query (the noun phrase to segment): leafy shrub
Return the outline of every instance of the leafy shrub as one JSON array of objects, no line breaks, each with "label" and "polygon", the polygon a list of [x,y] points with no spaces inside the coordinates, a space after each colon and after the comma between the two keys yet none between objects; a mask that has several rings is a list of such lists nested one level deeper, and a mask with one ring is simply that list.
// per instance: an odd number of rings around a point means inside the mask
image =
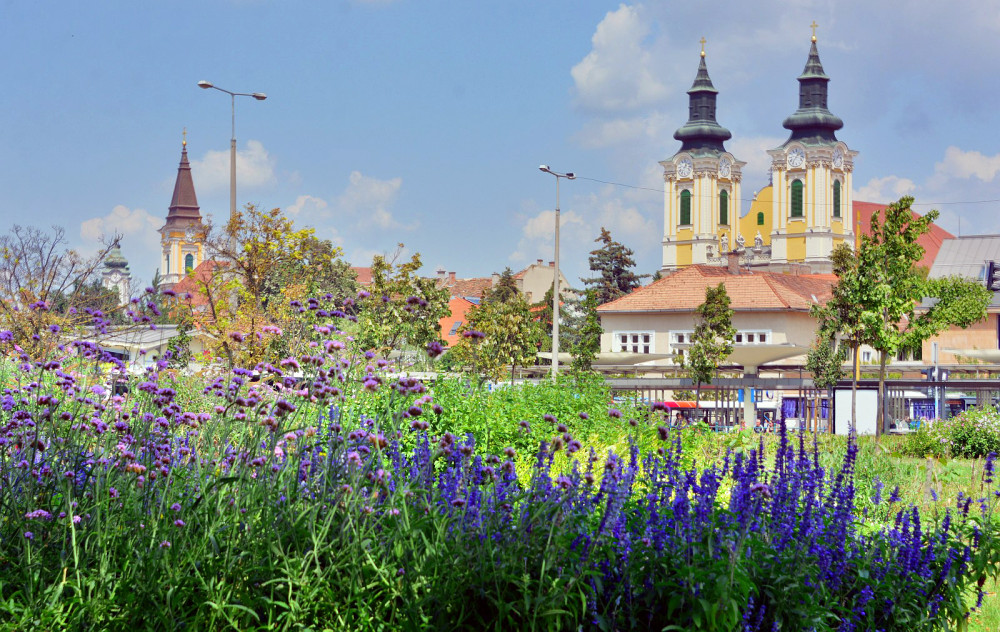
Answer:
[{"label": "leafy shrub", "polygon": [[934,421],[928,429],[923,426],[916,432],[910,435],[902,450],[907,454],[919,457],[924,456],[966,458],[982,458],[993,452],[1000,453],[1000,414],[992,407],[971,408],[950,419]]}]

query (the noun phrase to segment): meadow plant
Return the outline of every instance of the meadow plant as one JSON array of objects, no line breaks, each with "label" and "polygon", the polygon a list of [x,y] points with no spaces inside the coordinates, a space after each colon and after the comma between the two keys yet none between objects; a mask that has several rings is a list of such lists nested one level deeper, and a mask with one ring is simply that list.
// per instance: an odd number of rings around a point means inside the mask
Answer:
[{"label": "meadow plant", "polygon": [[[683,432],[625,424],[620,409],[574,407],[531,416],[515,432],[531,432],[532,447],[509,445],[479,426],[460,433],[443,427],[456,393],[387,371],[391,364],[355,346],[332,317],[306,312],[314,336],[305,354],[232,372],[203,385],[204,410],[184,409],[161,360],[123,395],[108,393],[101,378],[65,368],[75,363],[112,360],[94,344],[67,345],[63,358],[34,360],[9,346],[0,411],[0,613],[11,629],[215,629],[426,629],[945,630],[961,624],[975,605],[965,601],[997,573],[995,454],[983,471],[981,492],[929,517],[911,507],[895,506],[894,519],[882,529],[864,529],[856,510],[856,443],[851,441],[838,468],[822,467],[817,446],[782,432],[769,465],[762,444],[697,470],[685,458]],[[594,423],[636,428],[624,451],[601,454],[584,447]],[[656,440],[656,449],[640,450],[643,429]],[[516,461],[531,454],[527,476],[518,477]],[[898,494],[889,492],[871,502],[898,504]]]}]

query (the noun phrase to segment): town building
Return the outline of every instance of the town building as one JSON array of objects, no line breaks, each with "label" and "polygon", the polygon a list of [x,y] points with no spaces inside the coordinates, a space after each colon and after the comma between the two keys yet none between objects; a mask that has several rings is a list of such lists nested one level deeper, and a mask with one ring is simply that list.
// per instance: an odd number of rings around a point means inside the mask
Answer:
[{"label": "town building", "polygon": [[121,251],[119,242],[115,242],[105,258],[101,275],[101,283],[102,287],[115,291],[117,295],[119,306],[128,304],[132,294],[132,279],[128,262]]},{"label": "town building", "polygon": [[169,289],[181,280],[186,274],[199,266],[205,260],[205,248],[206,228],[202,220],[193,182],[187,154],[187,143],[185,138],[182,143],[182,152],[172,197],[165,224],[159,230],[162,248],[160,269],[161,289]]},{"label": "town building", "polygon": [[828,77],[822,68],[814,32],[805,68],[799,78],[799,108],[782,123],[791,133],[783,145],[769,151],[771,183],[755,195],[746,214],[742,210],[741,168],[746,164],[725,149],[724,142],[733,135],[716,121],[717,92],[708,74],[703,43],[699,68],[689,93],[689,119],[673,136],[683,144],[672,157],[661,162],[665,183],[663,257],[662,268],[665,273],[700,264],[726,265],[726,253],[740,253],[744,264],[782,272],[806,265],[810,272],[830,272],[830,254],[839,243],[854,244],[855,231],[852,191],[852,173],[856,152],[835,136],[844,123],[828,109]]}]

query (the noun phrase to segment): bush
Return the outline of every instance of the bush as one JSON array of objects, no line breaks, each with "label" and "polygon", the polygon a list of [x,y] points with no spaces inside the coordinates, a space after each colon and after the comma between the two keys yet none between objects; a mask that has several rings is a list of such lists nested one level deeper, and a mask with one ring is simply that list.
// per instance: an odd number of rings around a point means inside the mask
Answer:
[{"label": "bush", "polygon": [[940,458],[947,456],[958,458],[982,458],[991,453],[1000,453],[1000,414],[993,407],[982,407],[969,409],[951,419],[934,421],[929,427],[925,424],[916,432],[910,435],[902,450],[905,454],[918,457],[929,456]]}]

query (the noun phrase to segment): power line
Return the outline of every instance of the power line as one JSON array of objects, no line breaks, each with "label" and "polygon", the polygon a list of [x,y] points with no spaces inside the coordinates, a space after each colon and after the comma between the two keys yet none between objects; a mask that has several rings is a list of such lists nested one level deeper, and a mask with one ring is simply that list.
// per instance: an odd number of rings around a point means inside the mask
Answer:
[{"label": "power line", "polygon": [[[576,179],[590,181],[620,187],[655,192],[659,194],[663,194],[664,190],[617,182],[604,180],[578,175],[576,175]],[[911,206],[933,206],[956,205],[978,204],[993,203],[1000,203],[1000,199],[989,199],[987,200],[955,201],[947,202],[914,202]],[[740,201],[751,203],[755,201],[755,198],[740,198]]]}]

